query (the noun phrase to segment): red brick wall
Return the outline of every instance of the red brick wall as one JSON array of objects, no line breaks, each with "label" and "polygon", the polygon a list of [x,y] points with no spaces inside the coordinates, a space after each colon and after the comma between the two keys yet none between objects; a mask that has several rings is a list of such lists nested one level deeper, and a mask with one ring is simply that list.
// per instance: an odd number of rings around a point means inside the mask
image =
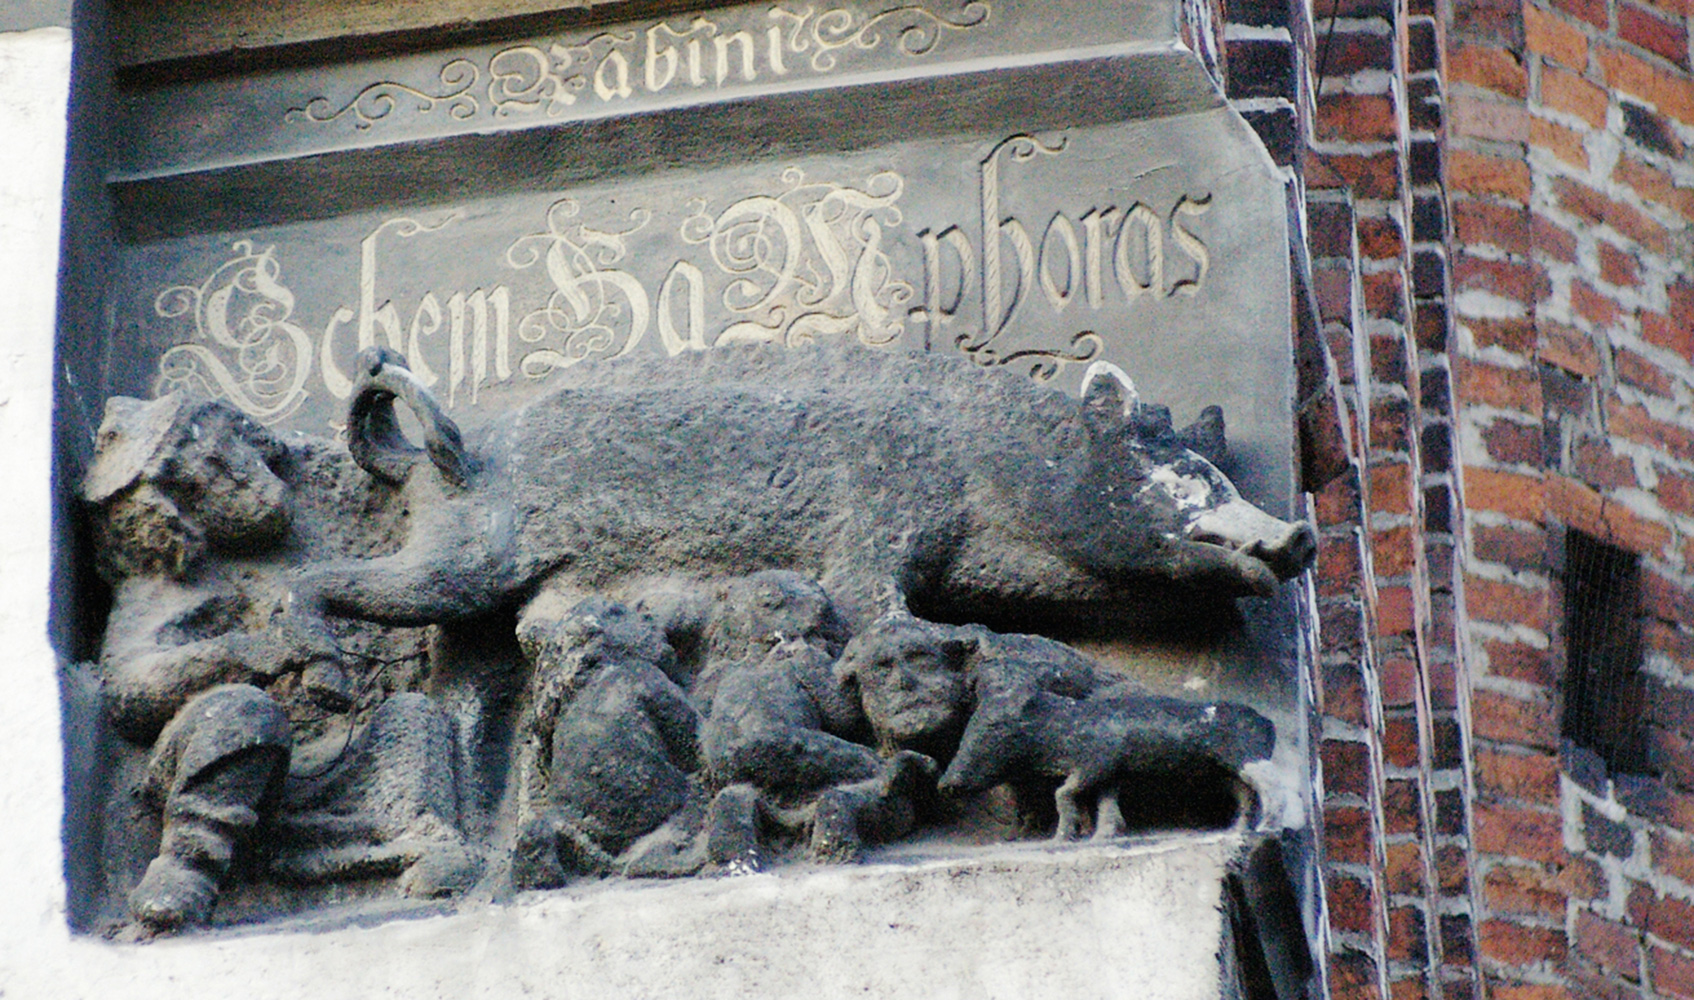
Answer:
[{"label": "red brick wall", "polygon": [[[1492,31],[1452,31],[1448,49],[1454,101],[1449,147],[1473,158],[1464,177],[1452,176],[1455,254],[1476,263],[1455,270],[1460,448],[1468,541],[1464,577],[1470,650],[1481,961],[1491,994],[1514,997],[1694,995],[1694,885],[1688,834],[1694,832],[1688,735],[1694,723],[1694,508],[1678,503],[1694,481],[1694,300],[1689,283],[1694,246],[1694,166],[1683,147],[1694,135],[1687,9],[1614,0],[1531,1],[1501,17]],[[1642,557],[1655,777],[1610,776],[1596,755],[1560,741],[1563,593],[1557,570],[1566,526],[1609,541]]]},{"label": "red brick wall", "polygon": [[[1322,535],[1314,613],[1322,653],[1312,679],[1319,716],[1329,991],[1338,997],[1694,996],[1694,151],[1694,91],[1685,0],[1316,0],[1289,33],[1297,79],[1285,95],[1304,244],[1296,248],[1311,309],[1301,328],[1303,444]],[[1562,590],[1557,569],[1569,526],[1642,556],[1652,777],[1609,776],[1596,755],[1561,742]],[[1251,96],[1244,60],[1231,59],[1231,96]],[[1242,107],[1271,141],[1263,97]]]}]

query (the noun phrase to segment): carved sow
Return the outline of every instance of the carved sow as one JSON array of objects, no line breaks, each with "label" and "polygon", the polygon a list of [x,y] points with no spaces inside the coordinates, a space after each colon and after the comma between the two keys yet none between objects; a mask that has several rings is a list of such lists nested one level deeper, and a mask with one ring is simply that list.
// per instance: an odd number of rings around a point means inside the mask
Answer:
[{"label": "carved sow", "polygon": [[[404,549],[388,557],[320,565],[296,580],[295,608],[397,624],[421,624],[467,617],[507,604],[546,577],[552,589],[616,595],[656,575],[723,576],[770,568],[794,570],[821,581],[855,630],[891,611],[937,608],[991,622],[1061,618],[1071,625],[1114,627],[1152,607],[1265,593],[1309,564],[1316,548],[1310,526],[1280,521],[1242,501],[1224,475],[1194,449],[1222,451],[1221,420],[1214,409],[1195,427],[1175,433],[1162,407],[1125,406],[1116,377],[1095,377],[1081,402],[1009,373],[985,373],[958,359],[849,349],[777,349],[765,347],[581,366],[556,390],[506,414],[465,447],[457,429],[393,351],[365,350],[349,420],[350,448],[371,474],[405,485],[414,522]],[[410,406],[426,427],[427,450],[408,446],[397,427],[394,401]]]}]

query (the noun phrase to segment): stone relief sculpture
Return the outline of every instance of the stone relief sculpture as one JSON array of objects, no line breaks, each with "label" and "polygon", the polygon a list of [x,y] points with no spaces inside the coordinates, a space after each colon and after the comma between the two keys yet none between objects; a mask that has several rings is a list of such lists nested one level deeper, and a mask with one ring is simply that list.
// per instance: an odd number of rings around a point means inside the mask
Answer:
[{"label": "stone relief sculpture", "polygon": [[[145,782],[164,818],[158,853],[128,898],[133,919],[149,933],[208,922],[238,853],[261,855],[269,878],[334,881],[398,876],[397,893],[450,895],[482,879],[546,889],[585,875],[675,876],[756,870],[789,855],[836,862],[957,817],[963,801],[1005,785],[1025,818],[1056,814],[1055,837],[1123,833],[1119,796],[1133,779],[1209,768],[1240,788],[1243,818],[1254,800],[1243,769],[1273,752],[1274,726],[1247,705],[1159,696],[1037,631],[1062,622],[1073,635],[1159,618],[1185,602],[1264,594],[1308,565],[1316,547],[1310,526],[1280,521],[1244,501],[1214,463],[1226,451],[1217,410],[1178,432],[1162,408],[1142,405],[1109,366],[1093,372],[1081,401],[952,359],[851,349],[738,349],[580,367],[554,391],[464,437],[396,353],[373,347],[362,354],[345,450],[310,438],[285,443],[225,406],[172,395],[151,403],[113,399],[84,493],[95,508],[101,566],[116,595],[101,661],[109,718],[126,738],[152,747]],[[469,730],[430,695],[432,634],[470,623],[511,630],[526,679],[512,757],[511,832],[468,837],[458,765]],[[406,440],[395,402],[419,418],[423,448]]]},{"label": "stone relief sculpture", "polygon": [[[1114,378],[1097,378],[1080,404],[1016,378],[992,378],[951,359],[861,351],[787,355],[775,351],[728,350],[669,360],[633,358],[599,369],[600,383],[565,386],[499,419],[474,457],[460,445],[458,431],[394,352],[374,347],[364,351],[349,420],[350,449],[366,471],[401,486],[414,515],[406,544],[394,555],[315,566],[297,577],[292,591],[302,628],[323,612],[392,625],[422,625],[484,612],[541,582],[598,594],[664,573],[727,574],[746,566],[804,568],[826,588],[849,626],[860,627],[921,593],[943,600],[1086,615],[1141,613],[1153,582],[1222,595],[1263,595],[1308,564],[1316,545],[1310,526],[1280,522],[1242,500],[1216,467],[1185,447],[1162,408],[1142,407],[1127,415]],[[395,399],[408,403],[425,424],[426,450],[413,449],[396,431]],[[410,471],[427,456],[435,470]]]}]

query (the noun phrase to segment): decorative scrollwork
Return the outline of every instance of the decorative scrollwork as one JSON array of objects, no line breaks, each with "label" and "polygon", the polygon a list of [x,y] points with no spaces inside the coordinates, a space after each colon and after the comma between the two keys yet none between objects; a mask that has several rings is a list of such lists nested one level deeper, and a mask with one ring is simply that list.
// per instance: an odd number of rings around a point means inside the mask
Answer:
[{"label": "decorative scrollwork", "polygon": [[969,347],[967,335],[960,335],[955,344],[970,360],[983,367],[1000,367],[1029,363],[1028,377],[1041,382],[1049,381],[1068,365],[1095,360],[1105,348],[1102,339],[1095,331],[1084,331],[1073,335],[1067,350],[1022,350],[1001,354],[990,346]]},{"label": "decorative scrollwork", "polygon": [[500,116],[543,112],[551,118],[560,115],[577,100],[577,94],[588,86],[587,77],[580,73],[566,75],[576,64],[579,57],[591,57],[591,50],[584,46],[567,46],[555,43],[545,50],[536,45],[520,45],[501,50],[490,58],[487,94],[493,112]]},{"label": "decorative scrollwork", "polygon": [[237,255],[219,267],[199,285],[168,286],[154,298],[154,313],[164,319],[192,317],[193,341],[173,346],[160,357],[154,391],[159,396],[181,388],[228,400],[260,422],[273,423],[292,414],[309,396],[304,387],[311,370],[311,337],[291,320],[295,297],[279,282],[280,270],[272,246],[256,253],[252,241],[241,240],[231,246]]},{"label": "decorative scrollwork", "polygon": [[830,72],[838,63],[836,51],[849,48],[868,51],[880,46],[886,31],[898,29],[897,48],[906,56],[922,56],[933,50],[945,33],[972,29],[987,22],[991,15],[990,5],[984,0],[968,0],[955,15],[944,17],[918,5],[900,6],[866,17],[863,13],[846,8],[833,8],[818,14],[811,5],[798,12],[779,6],[770,10],[770,18],[789,23],[788,46],[793,53],[811,52],[810,65],[815,72]]},{"label": "decorative scrollwork", "polygon": [[[284,112],[285,122],[322,124],[348,119],[362,131],[409,108],[422,116],[443,108],[452,119],[469,122],[485,107],[474,91],[486,76],[484,95],[490,114],[501,117],[539,114],[561,117],[583,97],[605,104],[681,86],[721,86],[737,78],[748,82],[764,71],[780,76],[795,68],[784,62],[784,53],[800,56],[813,72],[826,73],[838,67],[840,52],[876,50],[892,34],[894,50],[907,57],[921,57],[935,50],[946,33],[967,31],[986,23],[992,14],[988,0],[967,0],[955,13],[943,16],[913,3],[871,14],[845,7],[795,10],[781,4],[763,10],[774,26],[768,48],[748,31],[695,15],[683,28],[666,21],[606,29],[585,38],[532,41],[506,46],[485,57],[478,53],[451,59],[438,71],[439,88],[422,88],[394,80],[371,82],[343,103],[322,94]],[[734,23],[757,18],[758,7],[725,12]],[[767,61],[763,69],[755,68],[762,54]],[[731,50],[740,53],[738,62],[731,62]]]},{"label": "decorative scrollwork", "polygon": [[314,97],[301,107],[289,108],[283,119],[291,123],[303,122],[326,123],[351,115],[356,129],[364,130],[394,113],[404,101],[412,103],[419,114],[429,113],[441,105],[453,119],[466,120],[476,116],[480,103],[471,91],[480,78],[480,70],[468,59],[458,58],[446,63],[439,72],[440,92],[433,94],[393,81],[382,81],[368,85],[338,109],[327,96]]}]

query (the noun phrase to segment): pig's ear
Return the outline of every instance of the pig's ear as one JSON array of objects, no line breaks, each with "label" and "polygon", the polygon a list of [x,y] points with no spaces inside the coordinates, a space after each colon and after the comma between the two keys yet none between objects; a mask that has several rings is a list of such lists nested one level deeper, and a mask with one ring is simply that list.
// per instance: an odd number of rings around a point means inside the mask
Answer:
[{"label": "pig's ear", "polygon": [[1127,415],[1138,401],[1132,381],[1122,369],[1108,362],[1100,361],[1089,366],[1082,383],[1082,411],[1087,424],[1096,431],[1123,426]]},{"label": "pig's ear", "polygon": [[1142,441],[1150,443],[1166,443],[1174,438],[1170,409],[1164,405],[1140,404],[1135,407],[1131,420],[1136,434]]},{"label": "pig's ear", "polygon": [[1181,444],[1220,468],[1228,462],[1230,455],[1226,437],[1224,416],[1221,407],[1213,405],[1205,407],[1193,423],[1179,431],[1177,435]]},{"label": "pig's ear", "polygon": [[850,644],[833,663],[831,671],[837,686],[857,692],[860,682],[860,648],[854,644]]},{"label": "pig's ear", "polygon": [[979,647],[979,638],[974,635],[966,634],[947,638],[940,645],[947,663],[952,669],[959,670],[963,669],[969,657],[976,653]]}]

